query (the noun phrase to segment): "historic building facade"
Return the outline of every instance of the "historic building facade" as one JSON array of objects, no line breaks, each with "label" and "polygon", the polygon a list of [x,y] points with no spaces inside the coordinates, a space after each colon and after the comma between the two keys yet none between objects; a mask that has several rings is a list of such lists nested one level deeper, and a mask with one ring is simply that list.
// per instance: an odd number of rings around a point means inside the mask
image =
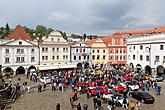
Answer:
[{"label": "historic building facade", "polygon": [[71,45],[71,61],[72,63],[76,63],[78,68],[88,68],[92,66],[91,63],[91,46],[86,44],[85,43],[81,41],[82,42],[78,42]]},{"label": "historic building facade", "polygon": [[23,74],[27,73],[31,69],[36,69],[36,65],[40,64],[39,63],[39,49],[37,45],[31,42],[31,38],[28,35],[20,25],[18,25],[14,31],[7,37],[5,39],[1,39],[0,44],[0,65],[2,65],[2,67],[1,71],[5,74]]},{"label": "historic building facade", "polygon": [[[127,62],[132,68],[141,69],[145,70],[145,72],[152,73],[158,72],[156,73],[160,75],[164,73],[165,73],[165,52],[165,31],[165,27],[157,27],[152,30],[142,31],[136,31],[136,35],[135,32],[132,32],[134,34],[127,35]],[[131,31],[129,32],[131,33]]]}]

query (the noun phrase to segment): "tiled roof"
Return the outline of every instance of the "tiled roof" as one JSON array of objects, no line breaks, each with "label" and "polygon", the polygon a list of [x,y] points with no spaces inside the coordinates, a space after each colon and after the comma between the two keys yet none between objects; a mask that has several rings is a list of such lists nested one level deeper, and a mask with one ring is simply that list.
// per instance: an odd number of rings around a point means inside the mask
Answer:
[{"label": "tiled roof", "polygon": [[117,32],[112,35],[117,35],[130,34],[147,34],[161,32],[165,32],[165,26],[160,26],[158,27],[153,28],[155,29],[145,30],[131,30],[129,31]]},{"label": "tiled roof", "polygon": [[4,39],[10,40],[14,39],[15,40],[19,39],[26,40],[32,40],[30,36],[28,34],[24,29],[22,26],[18,25],[15,30],[11,33],[9,33],[11,34]]},{"label": "tiled roof", "polygon": [[103,40],[106,45],[112,44],[112,36],[104,36],[106,37],[102,37],[101,40]]},{"label": "tiled roof", "polygon": [[94,43],[96,40],[95,38],[94,40],[90,40],[84,41],[84,45],[85,44],[89,45]]},{"label": "tiled roof", "polygon": [[154,30],[156,32],[165,32],[165,26],[158,26],[160,27],[155,27]]}]

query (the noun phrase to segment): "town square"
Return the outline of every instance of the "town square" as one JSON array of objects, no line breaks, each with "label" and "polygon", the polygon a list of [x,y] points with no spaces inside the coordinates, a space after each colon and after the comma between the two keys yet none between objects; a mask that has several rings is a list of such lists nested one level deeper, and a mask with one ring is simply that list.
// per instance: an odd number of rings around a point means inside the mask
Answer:
[{"label": "town square", "polygon": [[2,0],[0,10],[1,14],[0,19],[0,110],[164,110],[165,92],[165,26],[163,8],[163,0],[154,1],[144,0],[135,1],[123,0],[107,0],[103,1],[95,0],[65,0],[31,1],[33,0],[25,1],[17,0],[11,2]]}]

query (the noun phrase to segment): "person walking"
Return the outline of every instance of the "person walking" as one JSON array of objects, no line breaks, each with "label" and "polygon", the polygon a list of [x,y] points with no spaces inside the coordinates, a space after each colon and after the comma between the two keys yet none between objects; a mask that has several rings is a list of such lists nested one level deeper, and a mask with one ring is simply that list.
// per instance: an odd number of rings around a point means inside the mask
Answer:
[{"label": "person walking", "polygon": [[77,110],[81,110],[81,106],[80,103],[78,103],[77,108]]},{"label": "person walking", "polygon": [[60,105],[58,101],[56,105],[56,110],[60,110]]}]

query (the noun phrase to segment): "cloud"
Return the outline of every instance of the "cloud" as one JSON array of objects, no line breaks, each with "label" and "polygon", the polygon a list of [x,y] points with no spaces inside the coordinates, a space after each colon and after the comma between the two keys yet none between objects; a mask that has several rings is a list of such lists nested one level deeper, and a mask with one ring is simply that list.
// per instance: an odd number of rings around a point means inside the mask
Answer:
[{"label": "cloud", "polygon": [[59,22],[63,21],[67,21],[71,19],[72,17],[73,16],[69,13],[65,12],[52,12],[48,17],[49,20],[55,21],[59,21]]},{"label": "cloud", "polygon": [[[165,0],[41,0],[26,0],[28,1],[16,0],[12,1],[6,0],[1,0],[1,5],[0,9],[1,17],[6,18],[11,25],[23,24],[31,27],[35,27],[38,24],[44,25],[50,27],[64,31],[70,34],[73,33],[85,34],[83,33],[92,34],[98,34],[100,35],[111,34],[115,31],[119,31],[133,29],[143,29],[152,28],[158,25],[165,25],[165,20],[164,8]],[[2,18],[0,22],[4,25]]]}]

